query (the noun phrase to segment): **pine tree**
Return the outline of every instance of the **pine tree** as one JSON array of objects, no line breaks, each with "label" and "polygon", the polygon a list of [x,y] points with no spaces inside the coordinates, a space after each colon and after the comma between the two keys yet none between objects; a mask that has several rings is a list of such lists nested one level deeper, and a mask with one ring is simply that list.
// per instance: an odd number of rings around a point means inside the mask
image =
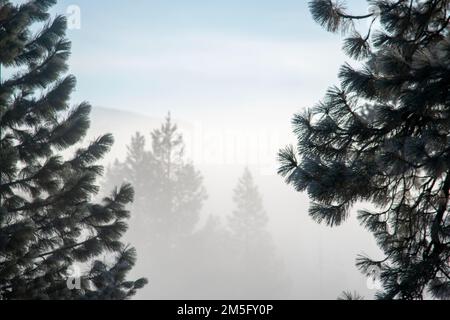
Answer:
[{"label": "pine tree", "polygon": [[[206,195],[201,174],[186,158],[184,154],[185,145],[181,134],[169,115],[159,128],[152,131],[149,144],[142,134],[138,133],[133,136],[129,145],[126,159],[122,162],[118,161],[107,171],[105,185],[110,185],[119,180],[127,181],[135,186],[136,194],[133,210],[135,218],[130,223],[130,231],[127,235],[127,239],[137,241],[139,250],[145,254],[136,266],[137,270],[150,272],[154,278],[152,285],[145,293],[147,297],[160,299],[187,298],[192,294],[192,287],[186,284],[195,278],[195,270],[186,271],[189,265],[194,269],[195,258],[197,253],[192,247],[195,229],[200,219],[200,214]],[[197,265],[196,270],[201,270]]]},{"label": "pine tree", "polygon": [[268,221],[267,214],[263,208],[262,199],[257,186],[256,186],[252,175],[249,169],[246,168],[242,177],[239,179],[238,184],[234,191],[233,200],[236,207],[229,219],[229,225],[231,230],[235,237],[240,238],[246,247],[251,242],[257,241],[265,232]]},{"label": "pine tree", "polygon": [[178,131],[169,114],[165,122],[159,128],[151,132],[151,150],[146,150],[146,140],[139,132],[133,137],[129,146],[126,160],[122,163],[117,161],[107,174],[106,186],[110,184],[119,178],[134,184],[136,191],[136,200],[134,205],[136,209],[137,216],[140,220],[136,222],[136,228],[145,229],[148,236],[147,241],[150,245],[161,248],[173,246],[182,238],[191,234],[199,220],[200,212],[203,202],[206,198],[206,192],[203,186],[203,178],[193,165],[185,160],[184,151],[185,147],[182,136]]},{"label": "pine tree", "polygon": [[[110,186],[114,186],[124,182],[125,181],[131,184],[135,190],[134,201],[131,207],[133,214],[132,220],[138,220],[142,218],[142,214],[148,207],[147,203],[148,195],[146,191],[151,183],[146,175],[142,173],[151,171],[151,162],[147,152],[145,149],[146,141],[144,136],[138,132],[131,138],[130,144],[127,148],[127,154],[126,159],[123,163],[116,159],[113,164],[108,167],[103,186],[107,190]],[[139,237],[135,237],[137,238],[132,240],[139,240]]]},{"label": "pine tree", "polygon": [[[362,210],[358,215],[361,222],[375,237],[386,258],[380,262],[365,256],[358,257],[358,265],[367,275],[375,268],[380,269],[383,288],[376,296],[381,299],[424,299],[429,290],[434,298],[450,298],[450,218],[448,205],[450,188],[450,39],[449,17],[450,0],[371,0],[368,14],[354,15],[348,13],[344,3],[330,0],[309,1],[314,19],[328,30],[334,32],[340,31],[347,35],[343,48],[350,57],[358,60],[359,68],[346,63],[339,72],[341,86],[329,88],[324,100],[316,106],[294,117],[293,123],[298,140],[298,151],[291,146],[280,152],[281,166],[279,171],[297,191],[307,191],[312,200],[310,216],[333,227],[342,223],[356,203],[367,200],[377,206],[374,211]],[[356,21],[368,19],[370,27],[366,33],[359,33],[356,28]]]},{"label": "pine tree", "polygon": [[338,299],[339,301],[343,301],[360,300],[364,300],[364,297],[360,296],[359,294],[355,292],[356,293],[348,292],[343,292],[339,298]]},{"label": "pine tree", "polygon": [[228,252],[222,251],[235,258],[232,266],[230,283],[235,292],[233,298],[244,299],[266,299],[286,297],[288,288],[287,281],[280,261],[276,255],[274,242],[268,230],[268,216],[264,208],[261,195],[250,171],[247,167],[234,190],[233,200],[236,207],[227,221],[231,232],[229,241]]},{"label": "pine tree", "polygon": [[121,171],[125,170],[125,174],[133,181],[133,185],[137,188],[144,185],[145,181],[143,177],[139,173],[146,169],[141,166],[145,166],[148,163],[145,148],[145,137],[138,132],[132,137],[130,146],[127,147],[127,157],[125,162],[125,166]]},{"label": "pine tree", "polygon": [[[145,279],[127,281],[126,276],[135,263],[135,250],[123,245],[120,240],[127,227],[126,220],[130,214],[124,207],[133,200],[133,190],[130,185],[124,185],[98,204],[92,202],[92,198],[98,191],[95,181],[102,172],[102,167],[95,164],[109,149],[113,141],[111,134],[102,136],[84,148],[79,148],[72,156],[62,152],[76,145],[84,136],[89,127],[90,104],[82,103],[73,108],[69,108],[69,97],[75,86],[75,77],[66,74],[68,58],[70,54],[70,42],[65,38],[66,22],[65,17],[59,16],[51,20],[48,12],[55,0],[30,0],[17,5],[5,0],[0,0],[0,64],[9,76],[2,79],[0,89],[0,299],[122,299],[129,298],[146,283]],[[84,270],[80,280],[81,287],[71,290],[67,283],[70,271],[75,265]],[[105,257],[113,263],[101,262]]]}]

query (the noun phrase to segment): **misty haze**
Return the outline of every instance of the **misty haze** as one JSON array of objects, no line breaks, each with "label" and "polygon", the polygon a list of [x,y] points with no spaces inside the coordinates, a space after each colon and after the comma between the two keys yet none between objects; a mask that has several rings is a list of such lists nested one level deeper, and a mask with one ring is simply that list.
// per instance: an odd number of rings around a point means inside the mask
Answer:
[{"label": "misty haze", "polygon": [[93,108],[90,139],[104,132],[113,132],[116,142],[105,163],[106,170],[101,189],[107,191],[124,182],[130,182],[136,190],[135,200],[131,208],[133,213],[125,239],[136,247],[139,257],[131,276],[148,276],[150,285],[141,290],[136,297],[144,299],[335,299],[345,290],[355,290],[369,298],[375,290],[355,266],[356,255],[363,253],[377,253],[376,244],[354,218],[337,230],[318,225],[308,217],[309,197],[293,192],[276,173],[276,157],[279,146],[276,133],[242,129],[206,132],[199,127],[173,115],[169,125],[167,116],[159,118],[105,108]]},{"label": "misty haze", "polygon": [[450,0],[409,1],[313,0],[184,1],[140,0],[126,1],[58,0],[0,1],[0,172],[0,299],[89,299],[201,300],[402,299],[450,299],[450,160],[449,69],[450,61]]}]

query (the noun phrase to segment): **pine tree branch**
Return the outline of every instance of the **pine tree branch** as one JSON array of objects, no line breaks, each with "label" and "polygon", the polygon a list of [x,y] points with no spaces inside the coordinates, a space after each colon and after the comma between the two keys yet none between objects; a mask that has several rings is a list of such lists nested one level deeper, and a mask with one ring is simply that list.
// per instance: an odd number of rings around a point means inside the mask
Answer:
[{"label": "pine tree branch", "polygon": [[42,258],[54,254],[58,252],[74,249],[83,245],[89,242],[90,241],[95,240],[99,238],[98,234],[97,236],[93,237],[90,238],[84,241],[73,245],[67,246],[60,248],[56,249],[56,250],[44,253],[37,256],[33,257],[33,259]]}]

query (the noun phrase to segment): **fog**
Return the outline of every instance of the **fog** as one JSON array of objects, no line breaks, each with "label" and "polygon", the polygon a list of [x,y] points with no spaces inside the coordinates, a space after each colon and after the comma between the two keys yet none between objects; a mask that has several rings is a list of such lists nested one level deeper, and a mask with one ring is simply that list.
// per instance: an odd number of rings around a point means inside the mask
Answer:
[{"label": "fog", "polygon": [[[152,117],[105,108],[93,108],[92,125],[87,141],[106,132],[114,133],[116,143],[103,163],[107,168],[99,197],[106,195],[121,183],[129,182],[134,185],[136,196],[134,205],[130,208],[132,216],[125,240],[138,250],[138,262],[129,277],[147,277],[150,284],[138,293],[137,299],[335,299],[344,291],[355,291],[367,298],[372,298],[376,288],[355,268],[355,260],[358,254],[378,255],[378,251],[370,233],[359,226],[354,213],[342,227],[334,228],[319,225],[308,216],[309,199],[306,194],[297,193],[276,174],[276,155],[284,140],[270,130],[257,132],[233,130],[220,134],[220,130],[210,131],[172,115],[171,123],[178,126],[172,138],[183,137],[183,155],[179,156],[175,142],[172,146],[174,169],[179,171],[170,178],[177,186],[172,195],[175,200],[167,200],[167,186],[160,182],[166,169],[158,167],[158,151],[151,133],[167,122],[165,118]],[[240,241],[245,231],[232,228],[230,221],[238,206],[234,196],[246,169],[250,172],[261,201],[264,223],[253,220],[260,213],[252,211],[256,203],[249,192],[242,196],[253,208],[235,213],[248,230],[257,234],[249,241]],[[130,144],[138,131],[145,142],[141,149],[147,154],[138,161],[130,161]],[[183,208],[169,209],[168,203],[180,202]],[[163,163],[168,158],[162,155],[160,159]],[[137,168],[134,172],[128,165]],[[246,214],[252,216],[247,221]]]},{"label": "fog", "polygon": [[[148,277],[149,283],[135,298],[144,299],[335,299],[344,291],[355,291],[369,299],[375,294],[374,285],[356,270],[355,263],[358,253],[377,257],[379,252],[370,233],[359,226],[355,217],[357,208],[366,204],[357,204],[345,225],[333,229],[319,225],[308,216],[309,200],[307,194],[298,193],[277,175],[277,151],[295,141],[291,125],[292,114],[318,103],[329,86],[336,84],[339,67],[348,60],[341,51],[341,36],[328,34],[312,20],[306,1],[181,1],[137,0],[124,8],[123,1],[94,1],[80,0],[75,2],[76,23],[67,35],[73,42],[70,70],[78,79],[77,91],[73,96],[74,103],[86,100],[92,104],[91,129],[84,143],[106,133],[114,134],[115,144],[102,163],[106,168],[99,199],[124,182],[132,182],[136,193],[135,202],[130,208],[131,218],[125,240],[138,250],[138,261],[129,278]],[[171,140],[154,131],[165,123],[168,112],[178,128]],[[55,13],[71,13],[73,2],[60,0]],[[347,5],[357,10],[367,10],[365,1],[350,0]],[[134,149],[129,147],[134,136]],[[166,148],[170,140],[171,152]]]}]

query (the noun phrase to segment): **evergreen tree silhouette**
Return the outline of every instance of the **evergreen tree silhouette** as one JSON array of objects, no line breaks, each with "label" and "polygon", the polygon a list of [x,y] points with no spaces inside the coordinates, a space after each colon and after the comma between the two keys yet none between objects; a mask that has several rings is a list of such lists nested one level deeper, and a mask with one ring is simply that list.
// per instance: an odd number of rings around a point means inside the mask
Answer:
[{"label": "evergreen tree silhouette", "polygon": [[[188,283],[202,269],[196,265],[198,254],[192,246],[194,232],[200,218],[200,214],[206,195],[201,174],[185,157],[184,152],[185,146],[182,136],[173,122],[169,114],[160,128],[152,131],[150,138],[152,143],[148,147],[145,138],[141,133],[136,133],[131,140],[125,161],[117,161],[109,168],[104,185],[108,186],[122,180],[131,183],[135,186],[136,195],[133,207],[135,218],[131,221],[127,239],[136,244],[139,251],[145,254],[136,267],[139,272],[146,272],[152,276],[152,285],[145,292],[147,298],[163,298],[168,299],[189,297],[192,292],[192,287],[188,287]],[[193,266],[191,271],[187,271],[187,265]]]},{"label": "evergreen tree silhouette", "polygon": [[235,264],[231,265],[232,271],[230,282],[235,289],[235,298],[246,299],[264,299],[285,297],[287,293],[288,287],[287,282],[281,262],[276,255],[275,246],[272,238],[268,230],[268,216],[263,206],[261,195],[250,171],[247,167],[234,190],[233,201],[236,207],[228,219],[228,225],[231,232],[230,237],[231,252],[227,253],[231,256],[235,257]]},{"label": "evergreen tree silhouette", "polygon": [[[365,274],[371,275],[375,267],[379,271],[383,288],[376,296],[381,299],[424,299],[429,291],[434,298],[450,298],[449,230],[450,150],[449,138],[450,134],[450,36],[449,19],[450,1],[444,0],[412,1],[369,0],[369,13],[360,15],[351,15],[340,2],[328,0],[309,1],[314,19],[328,30],[347,34],[343,47],[349,57],[359,60],[361,67],[357,68],[344,64],[339,73],[341,85],[329,89],[324,100],[315,107],[294,117],[293,123],[298,140],[298,151],[291,146],[280,152],[281,166],[279,171],[297,191],[307,191],[312,200],[310,215],[316,220],[334,227],[344,222],[353,206],[360,201],[367,201],[376,205],[376,211],[360,210],[359,221],[373,233],[386,258],[378,261],[365,256],[359,256],[358,265]],[[370,20],[369,32],[362,34],[356,31],[355,20]]]},{"label": "evergreen tree silhouette", "polygon": [[133,207],[136,212],[136,219],[133,223],[132,232],[139,238],[144,231],[146,236],[145,240],[148,245],[161,249],[176,246],[182,238],[191,234],[198,223],[201,209],[206,198],[206,192],[203,186],[203,178],[191,163],[185,160],[183,138],[169,115],[159,129],[151,131],[151,148],[147,150],[146,141],[143,135],[136,133],[127,149],[127,157],[124,162],[116,161],[109,169],[106,175],[106,186],[113,184],[121,180],[127,181],[135,186],[136,194],[136,199]]},{"label": "evergreen tree silhouette", "polygon": [[[130,185],[125,184],[100,203],[93,203],[92,199],[98,191],[96,180],[104,170],[95,163],[110,149],[113,139],[110,134],[100,137],[84,148],[80,148],[72,155],[63,157],[62,152],[76,145],[85,135],[89,127],[90,104],[84,102],[70,109],[69,104],[70,93],[75,89],[75,77],[66,74],[68,58],[70,54],[70,43],[65,37],[66,19],[60,15],[51,20],[48,11],[56,1],[50,0],[26,1],[19,5],[9,1],[0,0],[0,65],[8,71],[9,76],[1,78],[0,95],[0,299],[124,299],[130,297],[146,284],[146,280],[127,281],[126,276],[136,262],[135,250],[122,244],[121,238],[126,230],[129,213],[124,207],[133,200],[133,190]],[[67,283],[72,269],[77,266],[82,267],[80,286],[72,290]],[[99,261],[106,255],[113,263],[109,264]],[[35,31],[41,25],[41,31]]]},{"label": "evergreen tree silhouette", "polygon": [[229,227],[234,237],[240,241],[247,251],[254,242],[258,242],[266,233],[266,228],[268,221],[267,215],[263,208],[262,199],[258,189],[254,182],[253,176],[248,168],[246,168],[242,177],[239,179],[238,184],[234,191],[233,199],[235,206],[235,208],[232,214],[229,218]]}]

